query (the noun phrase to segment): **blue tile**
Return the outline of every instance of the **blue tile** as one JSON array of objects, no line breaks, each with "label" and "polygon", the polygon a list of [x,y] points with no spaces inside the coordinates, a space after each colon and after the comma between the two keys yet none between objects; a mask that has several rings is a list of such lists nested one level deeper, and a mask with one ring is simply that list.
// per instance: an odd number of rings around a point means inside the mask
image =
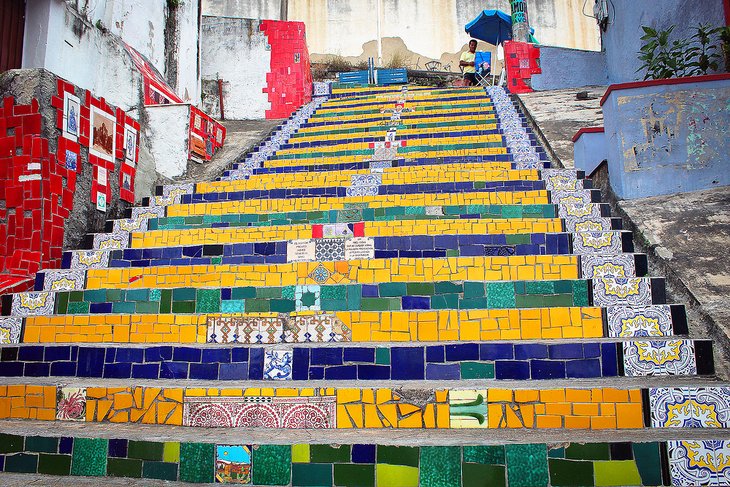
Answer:
[{"label": "blue tile", "polygon": [[417,309],[426,310],[430,309],[430,297],[420,296],[402,296],[402,309],[405,310]]},{"label": "blue tile", "polygon": [[118,362],[126,362],[139,363],[143,362],[144,353],[144,349],[136,348],[125,348],[119,347],[117,349],[115,361]]},{"label": "blue tile", "polygon": [[[391,347],[391,378],[394,380],[423,380],[424,376],[424,352],[423,347]],[[475,345],[475,351],[478,356],[478,349]],[[447,357],[448,355],[448,345],[447,347]]]},{"label": "blue tile", "polygon": [[292,361],[292,380],[307,380],[309,377],[309,349],[302,347],[293,348]]},{"label": "blue tile", "polygon": [[[64,376],[77,377],[77,362],[55,362],[51,364],[50,374],[54,376]],[[7,367],[4,363],[2,367]]]},{"label": "blue tile", "polygon": [[465,343],[467,344],[446,345],[445,348],[446,361],[479,360],[480,355],[479,344],[475,343]]},{"label": "blue tile", "polygon": [[116,363],[112,364],[105,364],[104,369],[104,378],[127,378],[127,379],[131,377],[131,363]]},{"label": "blue tile", "polygon": [[351,451],[351,457],[352,463],[367,464],[375,464],[376,449],[375,445],[359,444],[353,444]]},{"label": "blue tile", "polygon": [[189,379],[211,380],[218,380],[218,364],[203,364],[191,363],[190,366]]},{"label": "blue tile", "polygon": [[163,360],[172,360],[173,350],[172,346],[167,346],[163,347],[153,347],[145,349],[145,362],[159,362]]},{"label": "blue tile", "polygon": [[426,361],[430,363],[443,363],[445,360],[445,353],[443,345],[437,345],[433,346],[426,346]]},{"label": "blue tile", "polygon": [[49,377],[50,367],[49,363],[45,362],[38,363],[36,362],[29,362],[25,364],[25,373],[24,371],[26,377]]},{"label": "blue tile", "polygon": [[46,346],[45,349],[44,359],[49,362],[70,360],[71,352],[71,346]]},{"label": "blue tile", "polygon": [[188,347],[174,347],[173,359],[174,361],[185,362],[201,362],[202,350],[200,349]]},{"label": "blue tile", "polygon": [[114,458],[126,458],[128,453],[128,440],[124,439],[110,439],[108,443],[108,456]]},{"label": "blue tile", "polygon": [[618,344],[614,343],[601,343],[602,361],[602,372],[604,377],[614,377],[618,375],[618,368],[616,348]]},{"label": "blue tile", "polygon": [[538,359],[543,358],[547,358],[548,354],[548,347],[543,344],[537,344],[532,343],[528,344],[514,344],[514,358],[518,360]]},{"label": "blue tile", "polygon": [[480,360],[509,360],[514,358],[513,345],[509,343],[487,343],[485,344],[480,344]]},{"label": "blue tile", "polygon": [[311,365],[341,365],[343,354],[342,348],[313,348],[311,351]]},{"label": "blue tile", "polygon": [[102,377],[105,349],[99,348],[82,347],[78,349],[78,377],[94,377],[98,378]]},{"label": "blue tile", "polygon": [[460,380],[460,364],[440,364],[430,363],[426,365],[426,380]]},{"label": "blue tile", "polygon": [[249,348],[245,347],[236,347],[231,350],[231,362],[248,362],[249,358]]},{"label": "blue tile", "polygon": [[116,360],[116,356],[117,348],[115,347],[109,347],[105,349],[105,360],[104,358],[105,363],[114,363]]},{"label": "blue tile", "polygon": [[565,343],[563,344],[556,344],[550,346],[550,358],[555,359],[578,359],[583,358],[583,347],[581,343]]},{"label": "blue tile", "polygon": [[132,364],[132,378],[139,379],[159,379],[160,365],[156,363],[151,363],[149,364]]},{"label": "blue tile", "polygon": [[18,348],[18,361],[43,361],[44,350],[44,346],[23,346]]},{"label": "blue tile", "polygon": [[572,360],[566,361],[566,373],[568,378],[590,378],[601,377],[601,360],[597,359]]},{"label": "blue tile", "polygon": [[375,349],[372,347],[343,347],[343,358],[344,362],[358,362],[373,363],[375,359]]},{"label": "blue tile", "polygon": [[[24,376],[24,369],[25,363],[21,362],[3,362],[0,366],[0,377],[20,377]],[[53,374],[56,375],[75,375],[75,362],[74,365],[74,371],[70,374]]]},{"label": "blue tile", "polygon": [[202,350],[202,363],[227,363],[231,362],[231,352],[229,348],[206,348]]},{"label": "blue tile", "polygon": [[565,362],[561,361],[539,360],[531,360],[532,379],[550,379],[565,378],[566,370]]},{"label": "blue tile", "polygon": [[333,366],[325,368],[325,380],[357,380],[357,365],[344,365],[342,366]]},{"label": "blue tile", "polygon": [[583,343],[584,358],[596,358],[601,356],[601,351],[599,343]]},{"label": "blue tile", "polygon": [[324,379],[324,373],[325,368],[323,367],[310,366],[309,371],[309,379],[312,380],[319,380]]},{"label": "blue tile", "polygon": [[249,352],[249,380],[263,380],[264,356],[264,349],[260,348],[252,348]]},{"label": "blue tile", "polygon": [[59,454],[71,454],[73,450],[73,437],[61,437],[59,443]]},{"label": "blue tile", "polygon": [[184,362],[162,362],[160,366],[160,379],[188,379],[188,363]]},{"label": "blue tile", "polygon": [[358,370],[358,379],[363,380],[387,380],[391,379],[391,366],[381,365],[361,364],[357,366]]},{"label": "blue tile", "polygon": [[219,380],[248,380],[248,363],[244,362],[240,362],[238,363],[226,363],[220,364],[219,369]]},{"label": "blue tile", "polygon": [[495,362],[495,379],[507,379],[526,380],[530,378],[530,370],[528,362],[524,361],[499,360]]}]

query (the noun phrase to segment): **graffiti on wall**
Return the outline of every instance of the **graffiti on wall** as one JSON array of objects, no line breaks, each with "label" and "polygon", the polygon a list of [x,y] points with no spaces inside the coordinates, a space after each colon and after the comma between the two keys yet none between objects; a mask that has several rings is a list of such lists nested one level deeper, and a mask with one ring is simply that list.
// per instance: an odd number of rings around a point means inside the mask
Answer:
[{"label": "graffiti on wall", "polygon": [[676,166],[691,170],[704,168],[728,153],[728,139],[722,135],[730,122],[730,88],[710,90],[689,90],[621,96],[617,98],[619,112],[622,122],[619,134],[621,147],[624,158],[624,171],[639,171],[665,166]]},{"label": "graffiti on wall", "polygon": [[525,0],[512,0],[510,1],[512,20],[512,24],[523,23],[528,23],[527,12],[527,6]]}]

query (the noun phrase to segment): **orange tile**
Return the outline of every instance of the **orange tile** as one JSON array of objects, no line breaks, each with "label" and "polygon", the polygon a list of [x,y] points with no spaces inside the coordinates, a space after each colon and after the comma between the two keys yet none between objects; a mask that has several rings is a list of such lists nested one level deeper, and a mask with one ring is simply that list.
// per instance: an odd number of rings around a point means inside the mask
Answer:
[{"label": "orange tile", "polygon": [[565,428],[570,429],[590,429],[590,419],[592,418],[587,417],[569,416],[571,415],[565,417]]},{"label": "orange tile", "polygon": [[616,418],[612,416],[595,416],[590,418],[591,422],[591,430],[608,429],[616,429]]},{"label": "orange tile", "polygon": [[629,404],[616,404],[616,410],[617,428],[644,428],[642,409],[641,403],[631,403]]},{"label": "orange tile", "polygon": [[536,427],[541,429],[554,428],[562,428],[562,416],[545,415],[541,415],[536,417]]},{"label": "orange tile", "polygon": [[595,403],[574,403],[572,409],[574,415],[579,416],[597,416],[599,413],[599,404]]},{"label": "orange tile", "polygon": [[603,388],[603,401],[606,402],[615,402],[613,403],[628,402],[628,391],[626,390],[610,388]]},{"label": "orange tile", "polygon": [[579,389],[565,389],[566,401],[576,403],[581,402],[586,403],[591,402],[591,390]]}]

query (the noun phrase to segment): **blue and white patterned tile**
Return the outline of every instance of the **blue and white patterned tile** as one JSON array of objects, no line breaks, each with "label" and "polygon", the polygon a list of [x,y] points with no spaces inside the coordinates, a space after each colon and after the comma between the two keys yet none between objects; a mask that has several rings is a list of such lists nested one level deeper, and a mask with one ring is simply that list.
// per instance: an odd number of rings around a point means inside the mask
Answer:
[{"label": "blue and white patterned tile", "polygon": [[623,250],[622,233],[617,231],[593,231],[589,232],[581,232],[573,234],[573,253],[581,255],[591,254],[594,255],[612,255],[621,254]]},{"label": "blue and white patterned tile", "polygon": [[577,179],[576,171],[572,170],[551,168],[541,170],[541,176],[545,183],[546,189],[550,191],[565,190],[578,190],[583,189],[583,180]]},{"label": "blue and white patterned tile", "polygon": [[110,251],[106,250],[79,250],[75,251],[72,251],[70,268],[81,270],[107,268],[109,264]]},{"label": "blue and white patterned tile", "polygon": [[120,231],[118,232],[94,234],[93,243],[93,250],[115,250],[126,249],[129,244],[129,233]]},{"label": "blue and white patterned tile", "polygon": [[653,305],[644,307],[622,306],[609,306],[606,310],[609,337],[616,338],[669,336],[673,334],[671,311],[669,305]]},{"label": "blue and white patterned tile", "polygon": [[346,196],[350,197],[365,196],[377,196],[379,192],[379,186],[373,185],[361,185],[357,186],[350,186],[346,188]]},{"label": "blue and white patterned tile", "polygon": [[264,380],[292,380],[292,375],[293,353],[291,350],[264,350],[264,372],[263,376]]},{"label": "blue and white patterned tile", "polygon": [[617,255],[581,255],[580,259],[581,275],[582,279],[588,279],[608,277],[636,277],[635,260],[633,254],[621,254]]},{"label": "blue and white patterned tile", "polygon": [[612,231],[612,223],[610,218],[606,217],[569,217],[565,219],[566,231],[577,233],[590,232],[595,232]]},{"label": "blue and white patterned tile", "polygon": [[658,341],[638,340],[634,341],[623,342],[624,371],[626,376],[660,376],[675,375],[688,376],[697,374],[697,369],[694,344],[693,340],[674,340]]},{"label": "blue and white patterned tile", "polygon": [[702,387],[698,388],[680,387],[673,388],[649,388],[649,394],[650,414],[652,427],[663,428],[730,428],[730,387]]},{"label": "blue and white patterned tile", "polygon": [[52,270],[41,271],[44,275],[43,286],[43,291],[70,291],[83,290],[85,285],[85,277],[86,273],[84,270],[74,269],[56,269]]},{"label": "blue and white patterned tile", "polygon": [[369,174],[352,174],[350,178],[350,186],[378,186],[382,184],[382,174],[376,173],[371,173]]},{"label": "blue and white patterned tile", "polygon": [[592,203],[592,190],[557,190],[550,193],[552,203],[560,205],[573,205],[588,204]]},{"label": "blue and white patterned tile", "polygon": [[0,344],[16,344],[20,342],[22,326],[22,318],[18,316],[7,316],[3,317],[0,317]]},{"label": "blue and white patterned tile", "polygon": [[629,278],[607,278],[593,279],[592,282],[593,301],[594,305],[604,307],[617,305],[642,306],[647,306],[652,304],[651,286],[651,279],[631,277]]},{"label": "blue and white patterned tile", "polygon": [[578,199],[571,203],[559,204],[558,207],[558,216],[565,219],[570,218],[578,218],[578,221],[587,221],[602,218],[601,211],[601,205],[596,203],[584,202],[580,199]]},{"label": "blue and white patterned tile", "polygon": [[41,292],[27,292],[14,294],[12,297],[11,314],[18,317],[37,316],[44,316],[54,314],[55,297],[55,293],[51,292],[39,291]]},{"label": "blue and white patterned tile", "polygon": [[691,487],[700,486],[725,486],[730,485],[730,442],[726,440],[671,440],[667,442],[667,450],[671,485]]},{"label": "blue and white patterned tile", "polygon": [[286,324],[284,332],[284,341],[287,343],[331,342],[352,341],[352,330],[333,314],[323,313],[316,314],[302,315],[291,316]]},{"label": "blue and white patterned tile", "polygon": [[314,239],[314,244],[315,254],[312,260],[323,261],[338,261],[345,260],[345,241],[350,239],[344,238],[323,238],[321,239]]}]

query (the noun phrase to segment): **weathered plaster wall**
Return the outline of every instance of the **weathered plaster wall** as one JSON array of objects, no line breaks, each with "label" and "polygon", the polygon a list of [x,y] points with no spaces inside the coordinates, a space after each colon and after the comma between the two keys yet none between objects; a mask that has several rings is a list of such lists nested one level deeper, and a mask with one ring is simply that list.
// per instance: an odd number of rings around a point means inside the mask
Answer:
[{"label": "weathered plaster wall", "polygon": [[182,175],[187,169],[188,159],[190,105],[186,104],[172,104],[151,106],[146,108],[148,124],[144,134],[149,141],[149,150],[156,163],[156,170],[165,177],[171,178]]},{"label": "weathered plaster wall", "polygon": [[167,75],[168,81],[182,99],[198,106],[201,101],[201,73],[199,61],[200,14],[198,0],[183,0],[176,9],[176,31],[177,39],[173,62],[176,64],[176,74],[173,80]]},{"label": "weathered plaster wall", "polygon": [[674,25],[673,38],[686,38],[692,35],[691,29],[702,23],[708,23],[714,26],[724,25],[723,0],[663,0],[659,3],[655,2],[628,0],[611,0],[615,8],[610,9],[610,23],[607,30],[603,35],[603,41],[606,53],[609,83],[620,83],[643,79],[644,72],[637,72],[641,64],[636,54],[643,42],[639,39],[643,34],[641,26],[646,25],[656,29],[666,29]]},{"label": "weathered plaster wall", "polygon": [[609,150],[609,174],[614,191],[619,198],[628,199],[704,189],[730,184],[730,172],[728,168],[728,155],[730,151],[730,140],[727,136],[727,128],[730,124],[730,78],[722,80],[612,90],[603,105],[604,123]]},{"label": "weathered plaster wall", "polygon": [[[463,27],[483,9],[496,8],[510,12],[508,0],[444,0],[429,2],[418,0],[382,0],[381,37],[394,38],[395,42],[383,45],[383,60],[386,64],[396,53],[405,56],[408,64],[419,63],[422,70],[429,59],[436,59],[446,63],[454,57],[446,54],[463,51],[469,39]],[[288,20],[302,21],[306,24],[308,47],[314,61],[333,54],[364,59],[370,56],[377,56],[376,39],[376,24],[377,0],[288,0]],[[530,19],[540,42],[550,45],[596,50],[601,49],[596,21],[581,14],[584,0],[530,0]],[[256,18],[274,18],[279,2],[210,0],[203,0],[203,14]],[[452,64],[454,71],[459,69]]]},{"label": "weathered plaster wall", "polygon": [[549,90],[596,85],[608,85],[608,79],[605,54],[601,52],[579,50],[549,46],[540,46],[540,64],[542,73],[531,76],[533,90]]},{"label": "weathered plaster wall", "polygon": [[[207,80],[223,79],[224,112],[227,119],[246,119],[263,118],[270,105],[265,90],[267,86],[266,74],[269,72],[271,63],[271,50],[267,48],[267,40],[265,34],[259,30],[260,20],[249,19],[203,16],[201,32],[201,59],[202,77]],[[204,107],[208,113],[216,117],[220,116],[217,96],[206,99]]]}]

